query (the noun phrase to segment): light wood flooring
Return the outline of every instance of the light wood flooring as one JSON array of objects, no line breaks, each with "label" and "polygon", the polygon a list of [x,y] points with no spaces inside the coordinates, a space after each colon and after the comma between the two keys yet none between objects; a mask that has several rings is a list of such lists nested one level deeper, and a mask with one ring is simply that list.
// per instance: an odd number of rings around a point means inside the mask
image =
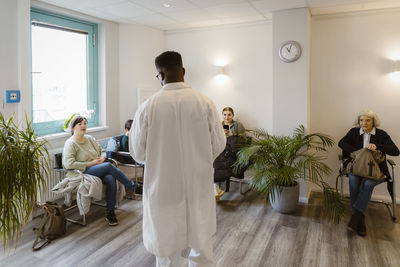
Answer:
[{"label": "light wood flooring", "polygon": [[[237,186],[233,182],[230,192],[225,194],[217,205],[217,232],[214,238],[214,252],[217,266],[241,266],[245,267],[270,266],[352,266],[400,266],[400,225],[391,221],[386,208],[380,204],[370,203],[366,218],[368,234],[365,238],[347,233],[346,226],[351,212],[346,213],[345,219],[338,225],[329,224],[321,218],[321,195],[316,193],[312,194],[309,205],[300,204],[296,213],[289,215],[278,214],[270,206],[265,204],[265,200],[254,192],[249,192],[244,196],[240,195]],[[40,219],[34,220],[26,226],[17,248],[0,251],[0,266],[86,266],[122,266],[155,267],[155,257],[145,250],[142,240],[142,201],[126,199],[116,213],[119,221],[118,227],[110,227],[105,223],[103,207],[93,206],[87,218],[88,225],[84,227],[68,223],[66,235],[39,251],[33,253],[31,248],[34,237],[32,227],[37,226]]]}]

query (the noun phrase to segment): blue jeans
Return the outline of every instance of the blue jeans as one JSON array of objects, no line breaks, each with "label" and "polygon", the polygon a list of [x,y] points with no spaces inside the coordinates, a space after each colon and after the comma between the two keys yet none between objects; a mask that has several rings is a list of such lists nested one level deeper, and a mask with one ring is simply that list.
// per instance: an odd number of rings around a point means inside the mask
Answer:
[{"label": "blue jeans", "polygon": [[362,184],[363,177],[357,176],[349,173],[348,176],[349,180],[350,192],[351,206],[351,210],[357,210],[363,213],[365,213],[369,202],[371,198],[374,187],[379,184],[385,180],[379,181],[369,179],[365,179]]},{"label": "blue jeans", "polygon": [[124,173],[112,164],[108,162],[88,167],[84,173],[99,177],[106,186],[107,213],[115,210],[116,198],[116,179],[120,182],[128,189],[134,191],[135,189],[135,183],[127,178]]}]

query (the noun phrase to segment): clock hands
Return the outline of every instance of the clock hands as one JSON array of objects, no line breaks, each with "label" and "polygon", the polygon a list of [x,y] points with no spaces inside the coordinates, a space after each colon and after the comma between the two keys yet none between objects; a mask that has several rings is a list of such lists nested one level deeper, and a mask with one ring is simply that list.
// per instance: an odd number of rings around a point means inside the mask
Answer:
[{"label": "clock hands", "polygon": [[292,44],[290,44],[290,47],[286,47],[286,49],[288,52],[289,54],[291,52]]},{"label": "clock hands", "polygon": [[291,62],[295,61],[300,58],[301,52],[301,47],[299,43],[295,41],[286,41],[280,46],[279,51],[279,56],[282,61],[287,62]]}]

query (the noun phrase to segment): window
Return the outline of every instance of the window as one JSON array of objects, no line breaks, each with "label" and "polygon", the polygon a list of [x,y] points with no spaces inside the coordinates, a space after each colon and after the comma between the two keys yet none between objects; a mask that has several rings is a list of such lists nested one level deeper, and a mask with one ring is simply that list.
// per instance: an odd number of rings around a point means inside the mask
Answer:
[{"label": "window", "polygon": [[98,85],[97,46],[97,24],[87,22],[40,10],[31,9],[31,18],[32,70],[32,116],[33,126],[37,134],[44,135],[63,131],[63,125],[65,120],[75,113],[83,113],[87,118],[89,127],[98,126]]}]

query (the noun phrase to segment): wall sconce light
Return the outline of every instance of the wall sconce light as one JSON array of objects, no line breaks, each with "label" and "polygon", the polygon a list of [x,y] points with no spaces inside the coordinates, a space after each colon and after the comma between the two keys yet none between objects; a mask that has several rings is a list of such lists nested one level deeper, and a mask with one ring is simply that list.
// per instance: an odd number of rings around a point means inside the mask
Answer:
[{"label": "wall sconce light", "polygon": [[215,66],[215,75],[226,75],[227,73],[227,67],[226,65],[224,66]]},{"label": "wall sconce light", "polygon": [[388,73],[391,80],[395,82],[397,85],[400,81],[400,60],[392,60],[390,68],[388,64],[389,72],[390,73]]},{"label": "wall sconce light", "polygon": [[393,72],[400,72],[400,60],[393,60]]}]

